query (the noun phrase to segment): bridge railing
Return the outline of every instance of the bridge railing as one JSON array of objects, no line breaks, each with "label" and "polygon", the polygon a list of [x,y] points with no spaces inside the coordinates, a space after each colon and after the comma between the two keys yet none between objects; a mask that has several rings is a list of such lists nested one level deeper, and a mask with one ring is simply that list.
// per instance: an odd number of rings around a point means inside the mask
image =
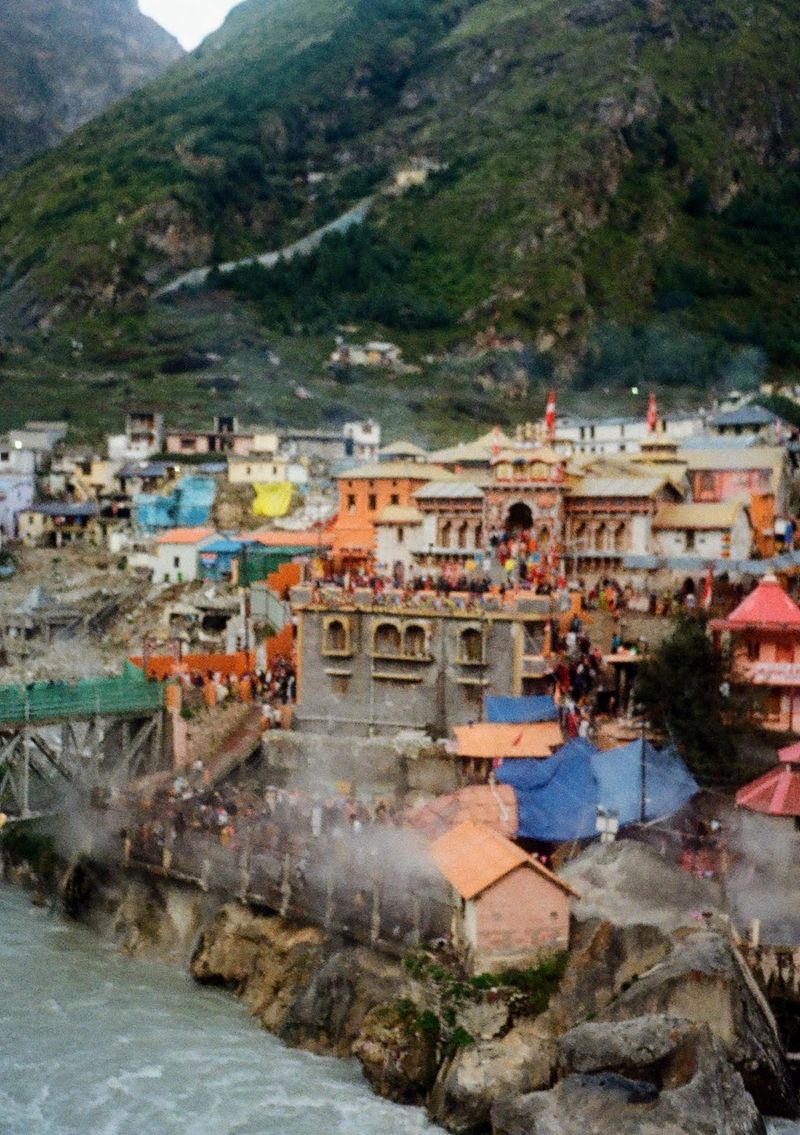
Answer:
[{"label": "bridge railing", "polygon": [[146,682],[138,671],[138,677],[127,672],[120,677],[81,680],[73,684],[62,682],[36,682],[25,687],[0,685],[0,723],[34,722],[47,720],[120,714],[153,713],[164,706],[164,689],[161,684]]}]

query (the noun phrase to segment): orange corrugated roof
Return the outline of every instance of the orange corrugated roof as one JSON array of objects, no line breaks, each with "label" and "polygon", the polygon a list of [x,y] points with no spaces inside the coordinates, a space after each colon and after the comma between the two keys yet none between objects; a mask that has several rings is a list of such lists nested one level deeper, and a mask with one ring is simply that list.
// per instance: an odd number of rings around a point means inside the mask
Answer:
[{"label": "orange corrugated roof", "polygon": [[407,812],[404,818],[406,823],[420,832],[428,839],[434,840],[451,828],[467,820],[488,825],[501,834],[511,837],[516,833],[518,825],[518,814],[516,794],[512,786],[499,784],[495,785],[468,785],[453,793],[440,796],[427,804]]},{"label": "orange corrugated roof", "polygon": [[458,755],[462,757],[493,758],[520,757],[550,757],[555,749],[563,744],[562,730],[556,721],[524,724],[486,723],[453,727],[458,746]]},{"label": "orange corrugated roof", "polygon": [[162,544],[194,544],[206,539],[215,534],[214,529],[205,527],[184,527],[170,530],[159,537],[157,543]]},{"label": "orange corrugated roof", "polygon": [[523,850],[487,825],[465,821],[442,836],[431,845],[430,852],[433,861],[447,880],[465,900],[471,899],[519,866],[529,862],[529,857]]},{"label": "orange corrugated roof", "polygon": [[570,886],[508,839],[489,826],[467,820],[449,831],[434,842],[429,849],[432,860],[453,888],[466,900],[474,898],[518,867],[524,865],[529,867],[569,894],[579,897]]},{"label": "orange corrugated roof", "polygon": [[301,531],[279,530],[266,530],[266,531],[247,533],[249,539],[253,539],[265,547],[330,547],[332,539],[328,533],[322,530],[305,530]]}]

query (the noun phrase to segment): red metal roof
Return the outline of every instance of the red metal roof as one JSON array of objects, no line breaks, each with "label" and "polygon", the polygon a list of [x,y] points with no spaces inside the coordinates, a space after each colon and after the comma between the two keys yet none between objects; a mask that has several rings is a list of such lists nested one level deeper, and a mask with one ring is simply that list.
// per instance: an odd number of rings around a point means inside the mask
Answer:
[{"label": "red metal roof", "polygon": [[787,766],[779,766],[739,790],[736,795],[736,805],[753,811],[773,816],[800,817],[800,773]]},{"label": "red metal roof", "polygon": [[753,592],[744,599],[725,621],[728,625],[737,626],[768,624],[800,628],[800,607],[787,595],[774,575],[769,574],[765,576]]},{"label": "red metal roof", "polygon": [[800,764],[800,742],[779,749],[777,754],[781,762]]}]

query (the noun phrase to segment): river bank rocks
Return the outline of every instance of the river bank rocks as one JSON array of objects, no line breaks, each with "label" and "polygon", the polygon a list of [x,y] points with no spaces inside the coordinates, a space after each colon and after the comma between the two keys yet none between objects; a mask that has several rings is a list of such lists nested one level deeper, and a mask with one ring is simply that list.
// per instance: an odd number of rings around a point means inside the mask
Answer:
[{"label": "river bank rocks", "polygon": [[[130,953],[180,960],[198,982],[222,986],[241,998],[262,1025],[289,1043],[315,1052],[357,1057],[373,1090],[392,1101],[425,1105],[432,1120],[458,1135],[584,1135],[598,1130],[630,1135],[765,1135],[760,1113],[795,1116],[795,1096],[772,1013],[718,915],[689,919],[680,913],[677,880],[667,877],[668,917],[659,914],[651,895],[641,906],[643,921],[636,922],[622,851],[605,861],[598,854],[583,871],[595,890],[585,911],[578,905],[570,955],[553,970],[470,978],[460,973],[454,959],[421,951],[404,961],[355,944],[331,939],[324,931],[161,879],[82,865],[64,896],[69,910]],[[644,886],[644,858],[636,851],[635,887]],[[613,875],[612,894],[602,901],[603,870]],[[650,885],[658,891],[662,863],[656,855]]]}]

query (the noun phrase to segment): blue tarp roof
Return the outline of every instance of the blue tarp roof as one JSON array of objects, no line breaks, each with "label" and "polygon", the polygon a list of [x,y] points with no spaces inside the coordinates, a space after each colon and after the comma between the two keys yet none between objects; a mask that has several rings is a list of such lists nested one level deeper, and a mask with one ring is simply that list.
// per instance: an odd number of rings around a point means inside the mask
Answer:
[{"label": "blue tarp roof", "polygon": [[[639,820],[641,803],[641,741],[636,741],[616,749],[601,752],[587,741],[576,738],[560,748],[550,759],[516,759],[502,762],[497,774],[498,781],[513,787],[517,798],[519,819],[518,836],[554,842],[595,837],[597,809],[616,813],[622,826]],[[699,790],[696,783],[673,747],[659,751],[646,742],[645,778],[646,820],[657,819],[675,812]]]},{"label": "blue tarp roof", "polygon": [[200,553],[206,553],[236,555],[242,550],[243,543],[223,537],[214,537],[200,545],[199,549]]},{"label": "blue tarp roof", "polygon": [[552,696],[548,695],[511,697],[491,696],[485,697],[485,711],[487,723],[508,723],[515,724],[534,723],[554,721],[558,719],[558,711]]}]

